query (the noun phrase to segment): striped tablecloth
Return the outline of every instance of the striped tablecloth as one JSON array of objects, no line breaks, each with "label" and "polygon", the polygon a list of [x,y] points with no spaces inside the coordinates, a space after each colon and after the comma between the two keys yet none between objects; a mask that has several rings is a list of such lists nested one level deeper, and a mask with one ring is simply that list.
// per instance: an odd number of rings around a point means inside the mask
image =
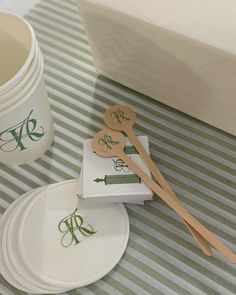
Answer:
[{"label": "striped tablecloth", "polygon": [[[138,118],[135,131],[139,134],[148,134],[150,141],[151,155],[187,208],[204,224],[215,233],[229,246],[236,251],[236,139],[224,133],[153,100],[96,74],[93,64],[86,35],[75,2],[70,0],[44,0],[25,16],[35,29],[45,60],[45,77],[56,129],[56,136],[53,145],[46,154],[32,164],[14,168],[0,165],[0,215],[8,207],[10,203],[24,192],[41,185],[79,177],[82,160],[82,147],[84,139],[90,137],[103,126],[103,114],[106,108],[116,103],[128,104],[135,108]],[[68,294],[122,294],[185,295],[189,294],[230,295],[236,294],[236,268],[215,253],[213,257],[208,258],[202,254],[183,224],[174,212],[160,200],[157,199],[142,206],[127,205],[131,228],[130,238],[126,252],[118,265],[105,277],[92,285],[68,292]],[[0,294],[24,294],[13,288],[1,277],[0,282]]]}]

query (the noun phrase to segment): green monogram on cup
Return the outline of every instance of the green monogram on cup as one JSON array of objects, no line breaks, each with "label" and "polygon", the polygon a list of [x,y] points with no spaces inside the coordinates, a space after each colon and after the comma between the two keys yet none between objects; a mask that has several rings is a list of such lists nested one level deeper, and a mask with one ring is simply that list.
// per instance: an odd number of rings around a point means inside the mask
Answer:
[{"label": "green monogram on cup", "polygon": [[124,111],[120,109],[118,109],[118,110],[111,113],[111,117],[113,118],[113,122],[115,120],[121,124],[123,120],[124,121],[128,121],[130,120],[129,118],[125,116]]},{"label": "green monogram on cup", "polygon": [[76,208],[73,212],[61,220],[58,226],[59,231],[63,234],[62,238],[61,239],[61,245],[66,248],[72,245],[73,241],[76,245],[81,242],[78,237],[79,233],[86,237],[88,237],[96,233],[91,225],[89,224],[86,226],[82,225],[84,224],[84,220],[81,215],[78,214],[77,210]]},{"label": "green monogram on cup", "polygon": [[98,140],[98,144],[102,146],[102,150],[105,151],[111,150],[113,148],[110,146],[118,144],[120,142],[112,140],[112,137],[109,135],[108,135],[105,133],[103,137],[102,137]]},{"label": "green monogram on cup", "polygon": [[37,120],[32,117],[33,111],[32,109],[29,114],[24,120],[9,128],[1,132],[0,133],[0,150],[4,152],[22,151],[28,148],[29,147],[25,144],[26,139],[33,141],[39,141],[42,136],[46,133],[43,126],[37,126]]}]

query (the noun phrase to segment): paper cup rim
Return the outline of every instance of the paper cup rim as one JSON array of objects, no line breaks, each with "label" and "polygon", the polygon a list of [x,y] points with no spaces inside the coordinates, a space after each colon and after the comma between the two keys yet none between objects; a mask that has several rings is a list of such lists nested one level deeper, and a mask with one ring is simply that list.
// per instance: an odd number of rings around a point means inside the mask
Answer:
[{"label": "paper cup rim", "polygon": [[38,79],[37,78],[40,73],[41,69],[43,66],[42,62],[43,60],[42,56],[39,56],[39,60],[38,60],[35,68],[33,72],[30,76],[24,83],[20,88],[18,93],[13,94],[9,99],[0,104],[0,113],[14,105],[19,101],[20,101],[28,94],[27,91],[30,92],[31,90],[31,88],[33,88]]},{"label": "paper cup rim", "polygon": [[6,90],[18,81],[19,77],[26,71],[27,71],[30,65],[35,53],[35,49],[37,41],[36,38],[34,31],[32,27],[24,18],[13,13],[11,13],[4,11],[0,11],[0,15],[6,15],[10,17],[15,18],[19,21],[21,21],[27,28],[28,29],[31,41],[31,44],[29,50],[28,55],[26,59],[21,67],[7,82],[0,86],[0,95],[1,93],[1,92]]},{"label": "paper cup rim", "polygon": [[20,99],[15,103],[14,103],[7,108],[2,110],[2,112],[0,109],[0,116],[3,116],[10,112],[23,103],[32,95],[36,88],[39,84],[40,82],[43,78],[43,68],[44,62],[43,64],[43,59],[41,60],[40,69],[38,75],[38,76],[29,92],[21,99]]},{"label": "paper cup rim", "polygon": [[42,55],[40,51],[39,46],[36,46],[36,53],[27,72],[25,73],[24,74],[19,81],[8,90],[6,92],[5,90],[3,94],[0,93],[0,113],[1,111],[2,105],[4,105],[7,101],[12,100],[14,100],[13,96],[16,95],[16,92],[22,91],[25,87],[27,83],[31,80],[31,78],[35,73],[38,69],[39,65],[40,62],[41,64]]},{"label": "paper cup rim", "polygon": [[37,59],[34,60],[34,65],[31,65],[30,69],[29,69],[18,83],[11,89],[9,91],[6,96],[3,96],[2,102],[1,99],[1,94],[0,97],[0,112],[5,109],[9,107],[13,104],[20,100],[19,95],[23,95],[21,94],[26,92],[24,91],[29,88],[29,84],[32,86],[34,83],[31,81],[36,81],[36,74],[37,76],[40,71],[41,65],[43,58],[41,53],[38,53]]}]

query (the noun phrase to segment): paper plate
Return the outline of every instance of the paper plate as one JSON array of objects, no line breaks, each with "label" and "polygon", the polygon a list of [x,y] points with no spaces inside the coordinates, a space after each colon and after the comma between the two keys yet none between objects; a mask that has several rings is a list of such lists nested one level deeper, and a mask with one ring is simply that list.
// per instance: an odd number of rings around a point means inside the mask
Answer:
[{"label": "paper plate", "polygon": [[3,239],[2,239],[5,226],[8,220],[11,213],[16,206],[21,202],[23,198],[27,197],[29,194],[28,192],[17,199],[12,203],[10,205],[7,209],[2,216],[0,220],[0,242],[1,240],[0,247],[0,271],[3,277],[14,287],[20,290],[28,293],[32,291],[30,290],[28,290],[25,286],[18,283],[17,283],[15,279],[9,271],[5,263],[3,253],[2,251],[3,247],[2,243]]},{"label": "paper plate", "polygon": [[24,211],[31,200],[37,196],[37,194],[41,192],[47,188],[42,186],[42,188],[32,191],[23,199],[17,205],[12,211],[4,230],[3,235],[2,244],[3,242],[3,252],[5,263],[9,271],[15,279],[18,284],[22,285],[26,288],[32,293],[42,294],[53,294],[62,292],[66,291],[65,288],[59,288],[48,284],[41,281],[30,272],[28,270],[20,256],[19,253],[17,241],[18,228],[18,224]]},{"label": "paper plate", "polygon": [[96,281],[108,273],[118,263],[126,248],[129,236],[129,220],[125,207],[121,204],[86,205],[83,201],[79,201],[75,193],[78,180],[74,180],[61,183],[53,187],[49,187],[32,200],[30,202],[25,211],[19,224],[18,235],[18,240],[19,252],[28,268],[35,276],[48,283],[65,288],[72,288],[81,287]]}]

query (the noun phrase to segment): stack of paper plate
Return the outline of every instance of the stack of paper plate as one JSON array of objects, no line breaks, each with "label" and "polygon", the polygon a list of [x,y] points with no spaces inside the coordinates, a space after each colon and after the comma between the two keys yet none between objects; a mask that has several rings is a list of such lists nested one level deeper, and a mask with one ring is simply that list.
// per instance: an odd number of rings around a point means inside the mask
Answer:
[{"label": "stack of paper plate", "polygon": [[4,278],[16,288],[29,293],[42,293],[53,294],[65,291],[92,283],[104,276],[117,264],[125,250],[129,235],[129,222],[127,213],[124,206],[120,204],[87,205],[75,195],[77,180],[72,180],[36,189],[23,195],[10,205],[0,220],[0,271]]}]

